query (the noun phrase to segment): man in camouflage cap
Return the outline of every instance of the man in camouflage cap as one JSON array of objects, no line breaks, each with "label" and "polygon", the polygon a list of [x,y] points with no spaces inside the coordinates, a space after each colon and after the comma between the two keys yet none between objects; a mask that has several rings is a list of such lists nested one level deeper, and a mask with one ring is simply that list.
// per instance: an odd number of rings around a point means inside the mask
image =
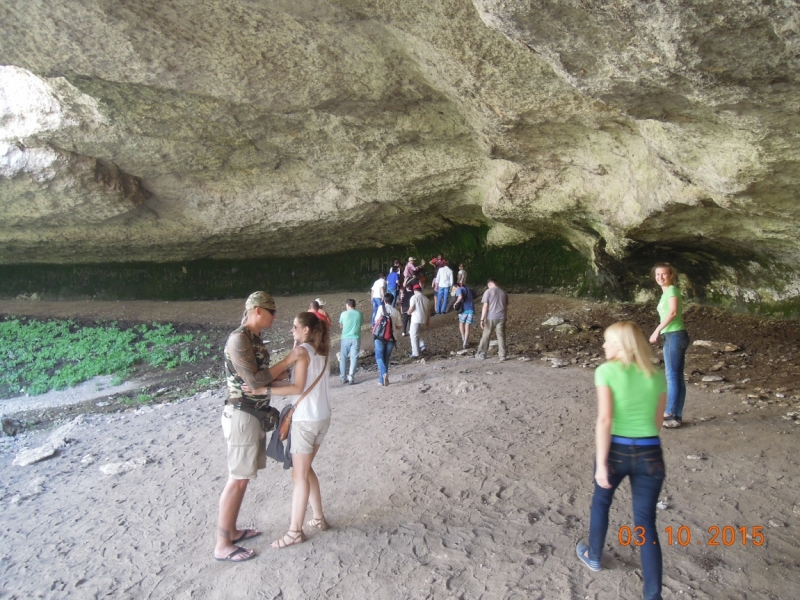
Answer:
[{"label": "man in camouflage cap", "polygon": [[269,293],[262,291],[253,292],[246,300],[245,309],[247,311],[257,308],[262,308],[271,311],[276,311],[276,305],[273,298]]},{"label": "man in camouflage cap", "polygon": [[247,298],[241,326],[229,335],[224,352],[228,394],[222,414],[222,427],[227,446],[227,460],[229,476],[220,500],[217,539],[214,555],[215,559],[238,562],[252,558],[255,553],[236,544],[261,534],[257,529],[238,529],[236,521],[249,480],[257,477],[257,471],[266,467],[264,419],[260,415],[269,413],[270,395],[269,387],[274,380],[286,378],[287,359],[271,367],[269,353],[259,335],[262,330],[271,327],[275,319],[276,305],[270,294],[259,290]]}]

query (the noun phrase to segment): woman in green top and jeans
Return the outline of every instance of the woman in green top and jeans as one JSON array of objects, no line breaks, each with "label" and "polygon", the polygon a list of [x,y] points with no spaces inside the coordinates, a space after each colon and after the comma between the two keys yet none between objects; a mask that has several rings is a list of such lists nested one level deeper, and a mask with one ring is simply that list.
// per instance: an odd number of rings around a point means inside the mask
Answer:
[{"label": "woman in green top and jeans", "polygon": [[689,345],[689,337],[683,322],[683,305],[680,291],[673,284],[677,274],[676,269],[667,263],[658,263],[654,269],[654,276],[663,293],[657,307],[661,322],[651,335],[650,342],[656,345],[660,334],[664,339],[664,360],[668,391],[668,397],[664,425],[667,429],[680,427],[682,423],[682,416],[686,395],[686,385],[684,375],[685,355]]},{"label": "woman in green top and jeans", "polygon": [[594,491],[591,508],[589,544],[579,543],[576,549],[579,559],[593,571],[601,571],[601,558],[609,523],[609,512],[615,491],[627,475],[630,479],[634,518],[631,542],[640,547],[645,600],[661,600],[662,555],[656,527],[656,506],[665,476],[665,468],[658,434],[663,422],[663,412],[666,401],[666,384],[663,374],[651,363],[652,354],[644,335],[635,323],[626,321],[613,324],[605,332],[604,350],[607,361],[596,370],[595,378],[598,400],[598,415],[596,425],[596,456],[594,474]]}]

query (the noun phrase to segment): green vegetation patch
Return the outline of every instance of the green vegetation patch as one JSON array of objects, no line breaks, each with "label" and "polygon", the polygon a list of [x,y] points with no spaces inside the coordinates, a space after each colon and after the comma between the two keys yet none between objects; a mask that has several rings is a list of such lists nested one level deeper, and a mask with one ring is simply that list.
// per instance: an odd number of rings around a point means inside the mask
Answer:
[{"label": "green vegetation patch", "polygon": [[0,398],[25,393],[32,395],[42,394],[52,389],[58,390],[77,385],[99,375],[114,375],[118,381],[124,378],[135,365],[142,364],[171,370],[181,364],[194,363],[209,356],[212,346],[207,337],[189,333],[179,335],[170,324],[137,325],[128,329],[120,329],[116,323],[93,326],[79,326],[75,322],[59,320],[42,321],[11,318],[0,322],[0,355],[3,365],[0,375]]}]

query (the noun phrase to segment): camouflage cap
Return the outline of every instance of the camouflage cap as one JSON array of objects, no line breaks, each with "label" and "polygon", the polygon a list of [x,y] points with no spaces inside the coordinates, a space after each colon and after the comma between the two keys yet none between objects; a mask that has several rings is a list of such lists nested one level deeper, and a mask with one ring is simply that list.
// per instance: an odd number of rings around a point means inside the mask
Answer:
[{"label": "camouflage cap", "polygon": [[276,305],[272,297],[268,292],[258,291],[251,294],[246,300],[245,309],[250,310],[254,308],[261,308],[269,310],[276,310]]}]

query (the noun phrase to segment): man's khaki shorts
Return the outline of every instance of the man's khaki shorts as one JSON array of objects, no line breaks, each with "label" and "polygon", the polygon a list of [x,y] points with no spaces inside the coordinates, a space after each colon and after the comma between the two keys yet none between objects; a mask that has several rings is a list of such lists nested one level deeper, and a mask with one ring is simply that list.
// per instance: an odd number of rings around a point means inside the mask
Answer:
[{"label": "man's khaki shorts", "polygon": [[320,421],[292,421],[291,430],[291,454],[311,454],[313,451],[313,446],[321,444],[328,430],[330,423],[330,418]]},{"label": "man's khaki shorts", "polygon": [[227,445],[227,462],[230,479],[256,479],[257,471],[266,467],[266,456],[265,433],[262,429],[259,419],[241,410],[234,410],[231,406],[226,406],[223,411],[221,419],[223,432]]}]

